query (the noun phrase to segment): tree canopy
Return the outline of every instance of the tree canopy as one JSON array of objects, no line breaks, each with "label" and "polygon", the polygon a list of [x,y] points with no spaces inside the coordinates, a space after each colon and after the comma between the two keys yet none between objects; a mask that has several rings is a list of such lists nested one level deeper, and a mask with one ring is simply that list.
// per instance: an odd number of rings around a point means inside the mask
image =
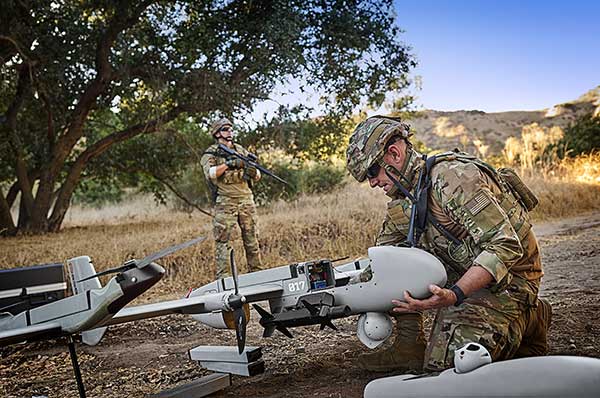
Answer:
[{"label": "tree canopy", "polygon": [[[406,74],[415,63],[409,48],[400,41],[391,0],[342,1],[338,0],[173,1],[161,0],[57,0],[46,2],[31,0],[6,0],[0,17],[0,233],[13,234],[20,231],[43,232],[59,230],[76,188],[93,179],[139,177],[138,171],[152,170],[147,177],[166,184],[181,164],[177,149],[184,145],[177,134],[185,134],[199,146],[207,138],[182,127],[182,123],[191,123],[200,130],[206,130],[206,122],[217,114],[235,116],[251,111],[257,102],[268,98],[278,84],[285,84],[291,77],[298,78],[323,95],[322,102],[329,120],[339,120],[362,102],[379,105],[388,91],[401,90],[407,85]],[[20,205],[17,219],[10,212],[18,197]]]}]

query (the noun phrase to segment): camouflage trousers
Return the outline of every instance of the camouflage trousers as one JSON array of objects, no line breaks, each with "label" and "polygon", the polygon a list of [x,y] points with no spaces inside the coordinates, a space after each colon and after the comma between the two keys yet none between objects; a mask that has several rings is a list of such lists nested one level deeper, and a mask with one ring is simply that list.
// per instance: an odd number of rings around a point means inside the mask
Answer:
[{"label": "camouflage trousers", "polygon": [[231,248],[230,241],[233,230],[237,223],[240,227],[243,243],[246,255],[248,272],[252,272],[262,269],[262,264],[258,240],[257,221],[257,212],[252,198],[247,198],[234,201],[230,200],[217,203],[215,209],[215,216],[213,220],[213,228],[215,243],[216,278],[220,278],[230,274],[230,266],[229,255]]},{"label": "camouflage trousers", "polygon": [[508,292],[492,293],[486,289],[480,289],[458,307],[449,307],[438,310],[426,349],[423,368],[430,371],[438,371],[453,367],[454,351],[471,342],[479,343],[488,349],[494,361],[530,356],[546,355],[548,351],[547,338],[547,330],[550,320],[550,305],[541,303],[536,294],[512,294]]}]

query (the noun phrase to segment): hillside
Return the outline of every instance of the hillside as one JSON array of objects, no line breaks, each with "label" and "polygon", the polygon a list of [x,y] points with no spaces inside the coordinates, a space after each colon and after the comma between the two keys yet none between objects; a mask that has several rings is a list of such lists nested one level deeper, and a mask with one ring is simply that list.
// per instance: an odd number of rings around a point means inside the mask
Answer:
[{"label": "hillside", "polygon": [[564,128],[579,116],[592,112],[600,115],[600,85],[572,101],[556,105],[552,108],[535,111],[515,111],[491,113],[475,110],[446,112],[433,110],[426,110],[419,112],[417,116],[409,121],[417,138],[433,149],[451,149],[457,147],[472,153],[477,153],[476,146],[489,145],[488,155],[499,153],[504,148],[504,143],[509,136],[520,137],[522,127],[534,123],[547,127],[557,126]]}]

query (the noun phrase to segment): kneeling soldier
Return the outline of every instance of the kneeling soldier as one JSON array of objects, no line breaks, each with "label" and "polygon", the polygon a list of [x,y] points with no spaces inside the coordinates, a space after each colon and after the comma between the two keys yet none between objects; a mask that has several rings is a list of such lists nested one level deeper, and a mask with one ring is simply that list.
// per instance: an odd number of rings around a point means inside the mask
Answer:
[{"label": "kneeling soldier", "polygon": [[[551,321],[551,307],[546,300],[537,298],[543,273],[538,243],[530,224],[528,212],[535,199],[518,178],[516,182],[475,157],[459,152],[448,152],[427,160],[412,147],[408,125],[395,118],[373,116],[359,124],[351,137],[347,153],[347,168],[359,183],[367,179],[372,188],[381,187],[392,199],[387,206],[387,213],[377,240],[376,245],[416,245],[438,257],[444,265],[448,274],[448,283],[446,287],[430,286],[432,297],[422,300],[413,299],[408,292],[397,292],[404,301],[394,301],[397,333],[392,347],[359,357],[359,366],[371,371],[442,370],[453,366],[454,351],[469,342],[481,343],[491,354],[494,360],[547,354],[547,331]],[[429,341],[424,340],[422,311],[435,308],[437,312]],[[409,233],[412,208],[416,209],[416,234]],[[416,191],[424,193],[419,201]]]}]

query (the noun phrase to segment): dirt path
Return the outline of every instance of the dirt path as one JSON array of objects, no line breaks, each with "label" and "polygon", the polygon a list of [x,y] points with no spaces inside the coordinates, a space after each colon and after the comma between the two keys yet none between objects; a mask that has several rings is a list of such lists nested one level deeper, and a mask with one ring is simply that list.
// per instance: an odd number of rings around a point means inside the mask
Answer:
[{"label": "dirt path", "polygon": [[[212,330],[184,316],[171,316],[112,328],[98,347],[79,347],[80,360],[89,397],[141,397],[194,379],[209,373],[187,359],[187,350],[198,345],[234,345],[234,336],[232,332]],[[297,328],[293,332],[297,338],[291,340],[277,334],[265,341],[261,337],[262,331],[257,322],[250,323],[248,333],[248,345],[263,346],[266,373],[252,378],[233,377],[234,385],[214,396],[251,396],[274,397],[294,396],[343,397],[361,397],[365,384],[381,375],[364,373],[355,365],[356,358],[364,349],[355,336],[355,318],[336,321],[339,331],[319,331],[317,327]],[[589,216],[538,225],[536,229],[541,245],[546,275],[542,285],[542,294],[551,301],[554,311],[553,322],[550,332],[551,354],[580,355],[600,357],[600,223],[600,213]],[[17,346],[0,349],[0,397],[77,397],[77,391],[65,345],[51,342],[41,342],[25,346]]]}]

